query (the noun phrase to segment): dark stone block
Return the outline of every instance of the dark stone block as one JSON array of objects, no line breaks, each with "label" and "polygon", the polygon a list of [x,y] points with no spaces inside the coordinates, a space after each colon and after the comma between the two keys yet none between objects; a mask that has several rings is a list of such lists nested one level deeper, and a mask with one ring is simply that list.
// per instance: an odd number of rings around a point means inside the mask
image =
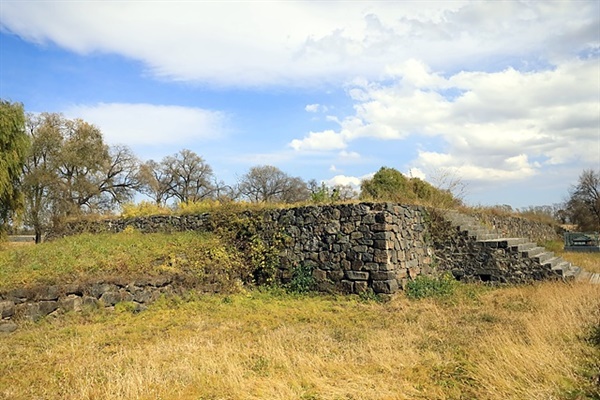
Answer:
[{"label": "dark stone block", "polygon": [[13,316],[15,312],[15,304],[14,302],[9,300],[4,300],[6,301],[0,301],[0,319],[5,318],[9,318]]},{"label": "dark stone block", "polygon": [[373,281],[372,285],[374,293],[392,294],[397,292],[399,288],[398,283],[394,278],[393,280],[375,281]]},{"label": "dark stone block", "polygon": [[351,281],[346,280],[342,280],[341,283],[341,290],[345,293],[349,293],[347,294],[354,293],[354,283]]},{"label": "dark stone block", "polygon": [[41,316],[45,316],[55,311],[58,307],[59,303],[56,301],[41,301],[37,304],[39,304],[39,312]]},{"label": "dark stone block", "polygon": [[345,274],[346,278],[353,281],[357,281],[357,280],[361,281],[365,281],[369,279],[369,272],[363,271],[346,271]]},{"label": "dark stone block", "polygon": [[59,287],[55,285],[51,286],[49,286],[38,292],[38,294],[37,298],[40,300],[53,300],[51,301],[57,300],[60,296],[61,291]]},{"label": "dark stone block", "polygon": [[11,333],[17,330],[18,327],[17,324],[11,321],[0,321],[0,333]]},{"label": "dark stone block", "polygon": [[371,278],[378,281],[381,280],[391,280],[396,279],[396,274],[395,272],[387,271],[375,271],[371,272]]}]

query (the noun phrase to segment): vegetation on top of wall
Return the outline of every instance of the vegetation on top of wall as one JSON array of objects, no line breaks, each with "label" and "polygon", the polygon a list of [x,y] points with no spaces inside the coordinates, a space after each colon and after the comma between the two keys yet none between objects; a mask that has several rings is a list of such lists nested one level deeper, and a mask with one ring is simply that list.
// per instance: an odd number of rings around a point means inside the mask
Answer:
[{"label": "vegetation on top of wall", "polygon": [[361,187],[360,200],[383,201],[389,201],[406,204],[413,204],[443,208],[453,208],[462,204],[460,200],[454,197],[450,191],[437,188],[427,182],[415,177],[409,178],[405,176],[394,168],[383,167],[371,178],[362,182]]},{"label": "vegetation on top of wall", "polygon": [[217,282],[225,292],[236,285],[235,281],[243,278],[249,274],[240,254],[219,236],[213,234],[189,232],[166,234],[142,234],[132,229],[116,234],[84,234],[67,237],[35,246],[7,247],[0,251],[0,291],[26,286],[47,285],[76,283],[109,278],[123,280],[165,276],[181,278],[191,286],[200,285],[207,280]]}]

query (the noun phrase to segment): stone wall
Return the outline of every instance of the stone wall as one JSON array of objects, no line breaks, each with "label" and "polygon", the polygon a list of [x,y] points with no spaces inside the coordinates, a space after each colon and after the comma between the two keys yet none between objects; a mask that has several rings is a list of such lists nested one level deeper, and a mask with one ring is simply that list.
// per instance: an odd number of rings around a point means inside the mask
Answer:
[{"label": "stone wall", "polygon": [[[428,272],[431,252],[426,243],[426,210],[417,206],[407,206],[389,203],[360,203],[301,207],[286,209],[269,209],[257,212],[261,221],[258,234],[267,244],[277,232],[286,236],[286,248],[281,252],[279,278],[283,281],[289,280],[294,267],[300,265],[310,267],[320,289],[353,293],[361,293],[370,289],[377,293],[393,294],[409,278],[413,278],[423,271]],[[210,231],[214,223],[208,213],[203,215],[164,216],[124,219],[112,219],[65,224],[62,231],[50,236],[57,237],[86,232],[119,232],[131,227],[145,233],[171,231]]]},{"label": "stone wall", "polygon": [[[295,267],[302,266],[311,268],[320,290],[360,293],[370,290],[376,293],[389,294],[396,292],[406,281],[422,273],[429,274],[435,268],[451,271],[458,277],[476,276],[508,282],[520,282],[533,279],[545,279],[547,271],[510,252],[510,248],[493,248],[484,246],[472,239],[455,232],[449,235],[447,230],[441,232],[434,228],[427,211],[423,207],[384,203],[359,203],[300,207],[247,212],[241,214],[258,216],[260,222],[256,234],[267,243],[277,234],[282,233],[286,238],[286,244],[280,255],[278,278],[285,282],[289,280]],[[186,231],[210,231],[217,224],[208,213],[199,215],[164,216],[124,219],[113,219],[67,224],[59,236],[88,232],[121,232],[129,226],[143,232]],[[524,237],[539,241],[553,239],[557,237],[553,226],[516,217],[480,213],[472,215],[491,230],[509,237]]]},{"label": "stone wall", "polygon": [[500,234],[504,237],[521,238],[526,238],[541,243],[553,240],[563,240],[557,230],[557,226],[551,224],[529,220],[521,217],[481,212],[471,212],[468,214],[479,220],[481,224],[487,227],[491,232]]},{"label": "stone wall", "polygon": [[23,320],[36,321],[49,315],[56,315],[73,311],[77,312],[87,309],[103,307],[110,308],[121,302],[129,302],[132,312],[138,312],[143,310],[151,303],[163,295],[183,293],[187,288],[172,278],[161,277],[130,282],[110,281],[103,281],[94,283],[58,285],[30,288],[21,288],[0,292],[0,332],[10,332],[18,329],[15,320]]},{"label": "stone wall", "polygon": [[[559,278],[555,273],[534,258],[525,257],[518,249],[518,241],[511,238],[485,241],[479,241],[465,231],[461,231],[443,218],[434,218],[430,228],[432,232],[432,246],[434,250],[435,267],[437,271],[450,272],[456,279],[466,281],[478,281],[504,283],[520,283]],[[521,228],[526,226],[522,223]]]},{"label": "stone wall", "polygon": [[428,270],[431,260],[426,238],[425,210],[415,206],[405,206],[389,203],[350,204],[304,207],[282,210],[270,210],[265,215],[265,226],[271,229],[281,229],[290,239],[289,244],[281,255],[281,275],[285,282],[294,266],[303,265],[311,268],[320,290],[340,290],[347,293],[361,293],[370,289],[377,293],[392,294],[408,279]]}]

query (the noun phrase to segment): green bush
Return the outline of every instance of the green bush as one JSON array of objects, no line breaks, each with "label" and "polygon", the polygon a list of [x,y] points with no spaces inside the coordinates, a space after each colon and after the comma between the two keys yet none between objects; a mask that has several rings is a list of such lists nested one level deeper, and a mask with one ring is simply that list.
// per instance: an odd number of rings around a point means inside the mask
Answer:
[{"label": "green bush", "polygon": [[406,290],[407,296],[412,299],[431,298],[431,297],[440,298],[452,296],[455,292],[458,285],[458,282],[453,278],[451,274],[445,274],[438,277],[423,276],[419,276],[408,282]]},{"label": "green bush", "polygon": [[296,266],[292,270],[292,276],[290,281],[287,286],[289,291],[295,293],[306,293],[314,290],[316,283],[315,279],[313,276],[313,269],[310,265],[301,264]]}]

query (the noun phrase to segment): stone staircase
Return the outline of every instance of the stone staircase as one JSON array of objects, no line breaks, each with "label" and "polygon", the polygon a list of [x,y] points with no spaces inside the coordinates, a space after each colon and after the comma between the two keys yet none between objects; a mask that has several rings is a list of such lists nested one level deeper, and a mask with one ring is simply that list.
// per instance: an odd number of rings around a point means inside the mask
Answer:
[{"label": "stone staircase", "polygon": [[493,248],[504,249],[511,252],[520,253],[521,257],[530,259],[540,265],[544,268],[552,271],[559,277],[565,280],[574,280],[596,284],[600,284],[600,274],[587,272],[565,260],[551,252],[524,238],[504,238],[501,234],[494,232],[493,228],[489,229],[482,225],[476,218],[451,210],[446,210],[445,215],[446,219],[454,225],[462,233],[467,235],[475,240],[482,245]]}]

